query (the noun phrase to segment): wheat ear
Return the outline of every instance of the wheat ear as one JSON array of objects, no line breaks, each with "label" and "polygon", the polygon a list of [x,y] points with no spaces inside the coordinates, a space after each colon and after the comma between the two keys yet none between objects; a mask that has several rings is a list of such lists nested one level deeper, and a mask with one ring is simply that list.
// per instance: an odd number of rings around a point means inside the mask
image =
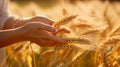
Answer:
[{"label": "wheat ear", "polygon": [[[109,61],[107,57],[113,52],[113,47],[114,46],[116,46],[111,44],[114,44],[115,44],[119,42],[120,40],[120,36],[113,36],[108,38],[101,44],[101,46],[99,48],[98,50],[97,48],[96,55],[95,54],[96,58],[94,59],[97,59],[97,57],[100,53],[102,60],[102,61],[105,67],[109,67],[110,66],[108,62]],[[107,48],[111,45],[112,47],[109,47],[111,48],[107,50]]]},{"label": "wheat ear", "polygon": [[69,26],[72,28],[75,28],[86,29],[92,28],[92,25],[88,24],[77,24]]},{"label": "wheat ear", "polygon": [[64,8],[63,7],[62,12],[63,16],[65,16],[69,14],[67,10]]},{"label": "wheat ear", "polygon": [[120,25],[114,29],[110,32],[111,33],[107,35],[109,36],[107,37],[112,36],[117,32],[120,30]]},{"label": "wheat ear", "polygon": [[104,43],[105,44],[115,44],[120,41],[120,36],[111,36],[113,37],[109,37]]},{"label": "wheat ear", "polygon": [[64,40],[68,43],[72,43],[85,44],[89,44],[90,46],[91,43],[89,39],[78,37],[80,38],[64,38]]},{"label": "wheat ear", "polygon": [[81,35],[87,35],[88,34],[100,32],[100,30],[94,29],[90,29],[92,30],[88,30],[86,31],[81,33]]},{"label": "wheat ear", "polygon": [[70,50],[68,49],[73,50],[77,51],[81,49],[80,47],[70,43],[67,43],[67,44],[56,47],[56,50]]},{"label": "wheat ear", "polygon": [[66,24],[71,21],[79,15],[69,15],[71,16],[67,16],[58,21],[53,24],[54,27],[58,28],[62,25]]}]

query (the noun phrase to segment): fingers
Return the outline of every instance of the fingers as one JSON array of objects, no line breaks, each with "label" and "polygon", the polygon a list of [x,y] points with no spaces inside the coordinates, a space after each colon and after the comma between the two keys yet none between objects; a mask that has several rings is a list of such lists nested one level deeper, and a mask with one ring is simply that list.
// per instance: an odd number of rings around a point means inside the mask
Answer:
[{"label": "fingers", "polygon": [[47,38],[50,40],[52,40],[59,43],[66,43],[66,41],[64,41],[64,40],[52,35],[48,33]]},{"label": "fingers", "polygon": [[51,25],[55,22],[54,21],[45,17],[42,17],[38,16],[33,18],[30,20],[34,22],[35,21],[40,22]]},{"label": "fingers", "polygon": [[43,23],[36,25],[41,28],[40,29],[46,30],[52,32],[56,32],[56,29],[53,27],[49,25]]},{"label": "fingers", "polygon": [[70,33],[70,30],[65,29],[67,28],[63,28],[56,31],[57,32],[52,32],[53,35],[55,35],[60,32]]},{"label": "fingers", "polygon": [[57,31],[60,32],[62,31],[66,33],[70,33],[70,30],[66,29],[67,28],[63,28]]},{"label": "fingers", "polygon": [[51,40],[45,39],[40,42],[42,43],[41,46],[49,46],[50,47],[59,45],[60,43],[55,42]]},{"label": "fingers", "polygon": [[41,22],[52,25],[54,22],[54,21],[44,17],[41,17]]},{"label": "fingers", "polygon": [[[51,32],[56,32],[56,29],[50,25],[49,25],[42,23],[29,23],[28,26],[29,29],[36,29],[45,30]],[[29,26],[30,26],[30,27],[29,28]]]},{"label": "fingers", "polygon": [[40,46],[45,47],[45,46],[49,47],[56,46],[60,43],[55,43],[54,41],[43,39],[35,39],[30,42],[33,42],[39,45]]},{"label": "fingers", "polygon": [[65,44],[67,42],[65,41],[64,40],[54,36],[46,31],[41,31],[44,33],[41,33],[29,38],[29,40],[35,43],[40,45],[41,46],[57,46],[63,44]]}]

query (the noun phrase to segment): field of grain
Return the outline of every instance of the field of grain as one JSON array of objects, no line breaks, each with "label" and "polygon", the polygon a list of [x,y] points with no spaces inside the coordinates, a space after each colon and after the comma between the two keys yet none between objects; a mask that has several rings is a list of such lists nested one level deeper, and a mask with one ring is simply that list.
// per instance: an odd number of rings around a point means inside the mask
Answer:
[{"label": "field of grain", "polygon": [[64,39],[67,41],[67,44],[61,46],[47,47],[41,47],[35,44],[36,43],[31,43],[30,41],[26,41],[14,44],[11,46],[6,47],[7,52],[7,56],[3,63],[4,66],[6,64],[7,67],[120,67],[120,17],[120,3],[107,0],[103,1],[95,0],[81,0],[83,1],[77,0],[61,0],[57,1],[55,0],[55,1],[48,5],[49,4],[41,4],[31,1],[28,3],[20,3],[18,4],[14,2],[10,2],[9,11],[10,9],[11,14],[22,19],[31,18],[29,17],[38,16],[46,16],[52,19],[56,22],[52,25],[57,29],[62,28],[66,28],[68,29],[72,32],[70,33],[59,32],[56,36]]}]

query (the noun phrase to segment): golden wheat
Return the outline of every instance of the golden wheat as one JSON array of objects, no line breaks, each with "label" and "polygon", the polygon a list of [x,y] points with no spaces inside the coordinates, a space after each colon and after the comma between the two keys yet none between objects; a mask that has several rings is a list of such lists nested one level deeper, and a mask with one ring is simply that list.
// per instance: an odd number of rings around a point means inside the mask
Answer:
[{"label": "golden wheat", "polygon": [[72,20],[78,16],[76,15],[72,15],[65,17],[62,19],[58,21],[53,24],[54,27],[59,28],[60,26],[68,23]]},{"label": "golden wheat", "polygon": [[68,11],[64,8],[62,10],[63,17],[64,16],[68,15]]},{"label": "golden wheat", "polygon": [[101,30],[94,29],[92,30],[86,30],[86,31],[81,33],[81,35],[86,35],[92,33],[99,33],[100,31]]},{"label": "golden wheat", "polygon": [[64,38],[64,40],[68,43],[72,43],[85,44],[89,44],[90,45],[91,44],[89,39],[81,38]]}]

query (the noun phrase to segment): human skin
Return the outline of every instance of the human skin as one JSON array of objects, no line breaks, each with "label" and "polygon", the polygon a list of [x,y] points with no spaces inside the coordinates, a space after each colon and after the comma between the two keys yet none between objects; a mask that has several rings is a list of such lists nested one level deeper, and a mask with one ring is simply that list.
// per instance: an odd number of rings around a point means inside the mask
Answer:
[{"label": "human skin", "polygon": [[[24,20],[17,20],[13,18],[9,18],[6,22],[4,26],[3,30],[0,30],[0,48],[3,47],[7,46],[11,44],[19,42],[28,40],[37,44],[40,46],[58,46],[60,44],[64,44],[65,42],[64,40],[57,37],[54,35],[57,34],[59,31],[60,33],[60,30],[56,30],[52,25],[54,22],[51,20],[45,17],[40,17],[36,16],[38,17],[34,17],[30,19]],[[16,28],[12,28],[15,21],[16,22],[17,22],[14,27]],[[64,30],[66,31],[65,28]]]}]

